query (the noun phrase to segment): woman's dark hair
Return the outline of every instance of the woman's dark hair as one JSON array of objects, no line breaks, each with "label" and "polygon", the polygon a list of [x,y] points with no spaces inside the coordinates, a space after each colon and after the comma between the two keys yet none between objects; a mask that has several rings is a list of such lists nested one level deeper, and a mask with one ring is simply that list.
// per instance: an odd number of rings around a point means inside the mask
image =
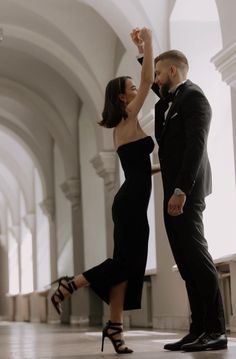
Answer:
[{"label": "woman's dark hair", "polygon": [[125,120],[128,116],[125,107],[125,103],[121,100],[119,95],[125,94],[126,82],[127,79],[132,79],[128,76],[123,76],[114,79],[110,81],[107,85],[105,93],[105,101],[104,108],[102,114],[102,121],[99,122],[100,125],[108,128],[112,128],[116,126],[124,117]]}]

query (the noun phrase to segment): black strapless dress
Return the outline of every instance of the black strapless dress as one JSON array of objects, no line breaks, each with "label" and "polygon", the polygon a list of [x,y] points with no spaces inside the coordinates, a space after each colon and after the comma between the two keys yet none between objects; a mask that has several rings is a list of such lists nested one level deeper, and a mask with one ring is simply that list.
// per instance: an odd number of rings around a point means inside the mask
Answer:
[{"label": "black strapless dress", "polygon": [[112,208],[112,216],[114,224],[114,246],[113,259],[109,258],[99,265],[83,273],[92,288],[102,300],[109,304],[109,295],[111,287],[124,281],[128,281],[126,292],[124,306],[124,310],[141,309],[141,301],[143,282],[147,258],[149,227],[147,216],[147,211],[151,190],[151,167],[150,154],[154,148],[154,143],[151,136],[147,137],[122,145],[117,150],[125,176],[125,180],[121,187],[115,196]]}]

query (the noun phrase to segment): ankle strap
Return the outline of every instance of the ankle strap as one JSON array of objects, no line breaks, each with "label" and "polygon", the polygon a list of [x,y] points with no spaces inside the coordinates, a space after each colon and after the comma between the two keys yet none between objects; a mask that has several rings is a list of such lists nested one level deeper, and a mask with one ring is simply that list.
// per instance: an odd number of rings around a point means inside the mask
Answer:
[{"label": "ankle strap", "polygon": [[108,325],[117,326],[123,326],[123,323],[119,323],[111,322],[110,319],[107,323]]}]

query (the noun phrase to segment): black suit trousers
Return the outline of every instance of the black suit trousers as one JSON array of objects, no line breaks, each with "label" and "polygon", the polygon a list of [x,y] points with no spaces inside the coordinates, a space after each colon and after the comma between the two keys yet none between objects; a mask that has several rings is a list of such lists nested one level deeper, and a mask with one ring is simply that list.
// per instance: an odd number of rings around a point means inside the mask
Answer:
[{"label": "black suit trousers", "polygon": [[205,208],[205,200],[194,200],[189,197],[186,202],[183,214],[175,217],[171,216],[167,213],[167,201],[164,202],[164,217],[167,234],[175,261],[178,267],[180,273],[185,282],[191,310],[191,319],[190,332],[198,334],[205,332],[225,332],[225,326],[222,300],[219,288],[218,277],[216,269],[211,256],[208,251],[207,241],[204,237],[204,230],[202,218],[202,214]]}]

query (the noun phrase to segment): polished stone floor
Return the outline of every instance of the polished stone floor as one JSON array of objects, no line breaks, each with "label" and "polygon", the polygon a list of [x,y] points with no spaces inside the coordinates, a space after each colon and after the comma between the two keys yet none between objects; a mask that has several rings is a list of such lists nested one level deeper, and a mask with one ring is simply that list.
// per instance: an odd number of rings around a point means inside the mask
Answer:
[{"label": "polished stone floor", "polygon": [[[108,359],[117,357],[109,341],[106,338],[104,353],[100,352],[101,338],[101,334],[98,328],[81,329],[75,326],[38,324],[26,323],[16,323],[0,322],[0,359],[34,359],[38,358],[51,359],[77,359],[94,359],[99,358]],[[125,356],[131,359],[191,359],[236,359],[236,335],[229,335],[229,345],[228,350],[213,351],[197,353],[171,352],[163,350],[163,344],[170,341],[175,340],[185,334],[164,331],[140,329],[132,330],[125,332],[126,342],[135,352]],[[123,355],[118,357],[125,357]]]}]

